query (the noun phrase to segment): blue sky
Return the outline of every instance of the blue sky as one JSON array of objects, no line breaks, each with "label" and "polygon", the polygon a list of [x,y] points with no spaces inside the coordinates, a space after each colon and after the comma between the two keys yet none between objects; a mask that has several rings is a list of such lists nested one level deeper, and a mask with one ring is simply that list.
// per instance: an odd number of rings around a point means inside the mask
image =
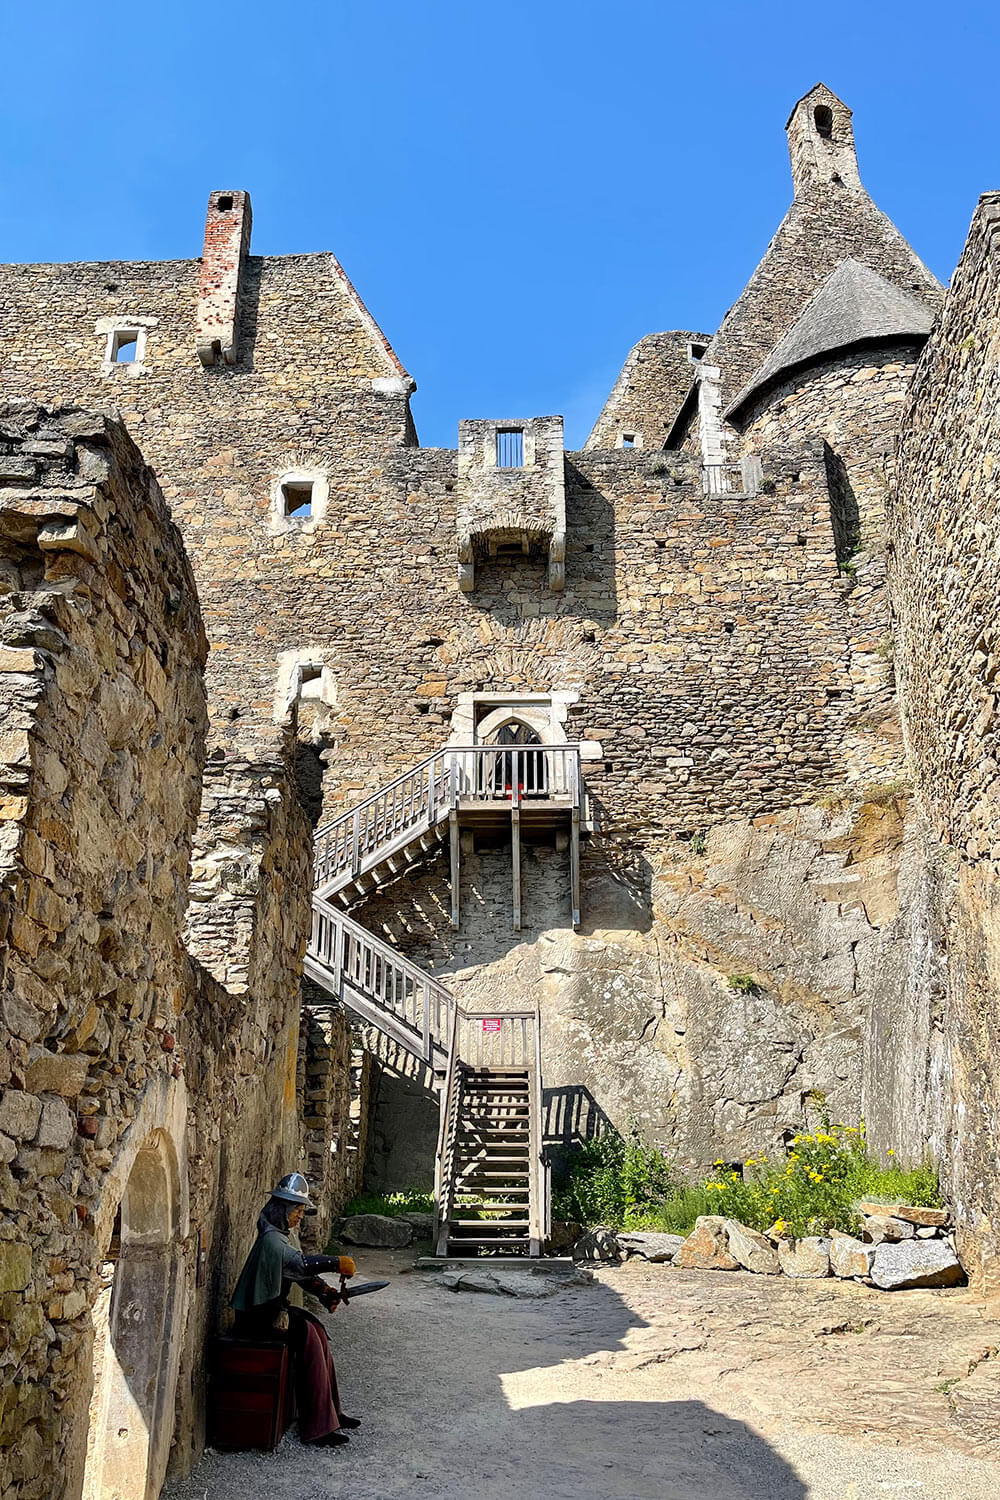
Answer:
[{"label": "blue sky", "polygon": [[381,0],[286,4],[50,0],[41,10],[7,1],[3,10],[1,257],[4,261],[187,258],[199,254],[202,216],[210,188],[245,187],[253,194],[256,253],[333,249],[418,384],[413,408],[423,444],[454,446],[458,418],[564,413],[569,446],[581,445],[631,345],[646,332],[673,326],[712,331],[751,273],[791,198],[783,125],[793,102],[821,78],[853,107],[863,182],[938,276],[951,276],[979,192],[1000,187],[1000,7],[958,0],[946,9],[923,0],[787,4],[660,0],[507,0],[506,4]]}]

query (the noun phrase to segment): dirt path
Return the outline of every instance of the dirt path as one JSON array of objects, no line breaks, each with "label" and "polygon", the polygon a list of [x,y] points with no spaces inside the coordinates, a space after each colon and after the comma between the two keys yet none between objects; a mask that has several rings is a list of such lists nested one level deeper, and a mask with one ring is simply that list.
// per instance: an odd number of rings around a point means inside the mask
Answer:
[{"label": "dirt path", "polygon": [[360,1270],[394,1277],[391,1288],[337,1315],[330,1324],[346,1408],[366,1421],[347,1449],[319,1451],[301,1446],[292,1432],[275,1456],[208,1454],[188,1481],[168,1487],[164,1500],[432,1500],[606,1500],[864,1500],[924,1496],[939,1500],[997,1500],[1000,1484],[1000,1321],[966,1292],[878,1294],[850,1283],[772,1281],[742,1273],[687,1273],[635,1261],[542,1299],[449,1292],[433,1274],[403,1273],[408,1256],[369,1253]]}]

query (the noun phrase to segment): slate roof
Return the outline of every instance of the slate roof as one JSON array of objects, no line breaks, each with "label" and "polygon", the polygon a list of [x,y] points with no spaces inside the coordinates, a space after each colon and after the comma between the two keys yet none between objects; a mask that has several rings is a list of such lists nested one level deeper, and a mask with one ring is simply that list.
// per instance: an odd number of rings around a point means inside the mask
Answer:
[{"label": "slate roof", "polygon": [[724,414],[731,419],[747,401],[780,375],[812,363],[835,352],[866,341],[927,337],[935,316],[927,305],[905,292],[862,263],[849,257],[838,265]]}]

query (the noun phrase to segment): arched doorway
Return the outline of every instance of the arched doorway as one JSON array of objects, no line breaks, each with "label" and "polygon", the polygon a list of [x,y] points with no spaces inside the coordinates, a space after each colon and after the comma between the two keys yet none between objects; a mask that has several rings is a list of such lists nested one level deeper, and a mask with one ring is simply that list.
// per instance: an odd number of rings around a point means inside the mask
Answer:
[{"label": "arched doorway", "polygon": [[178,1174],[172,1143],[163,1132],[155,1132],[138,1152],[125,1188],[104,1266],[101,1288],[94,1306],[94,1389],[91,1403],[83,1500],[155,1500],[163,1483],[172,1430],[174,1395],[182,1320],[179,1315]]},{"label": "arched doorway", "polygon": [[547,793],[546,759],[542,751],[533,752],[525,747],[542,746],[541,738],[535,730],[520,720],[512,720],[499,728],[491,738],[494,744],[508,748],[491,760],[491,774],[496,788],[510,795],[516,782],[521,797],[544,797]]}]

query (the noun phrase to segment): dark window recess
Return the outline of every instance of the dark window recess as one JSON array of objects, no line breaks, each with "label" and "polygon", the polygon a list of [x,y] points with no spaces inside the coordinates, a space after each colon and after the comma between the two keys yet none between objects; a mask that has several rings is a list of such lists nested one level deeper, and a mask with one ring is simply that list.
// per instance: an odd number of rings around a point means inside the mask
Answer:
[{"label": "dark window recess", "polygon": [[612,773],[614,769],[613,762],[609,761],[604,761],[604,769],[606,773]]},{"label": "dark window recess", "polygon": [[137,332],[129,330],[122,330],[115,333],[112,345],[112,360],[117,363],[132,363],[136,361],[138,336]]},{"label": "dark window recess", "polygon": [[225,212],[231,211],[234,205],[234,198],[230,195],[221,195],[217,201],[218,211]]},{"label": "dark window recess", "polygon": [[724,624],[724,629],[727,634],[731,636],[735,629],[735,622],[731,621],[726,621]]},{"label": "dark window recess", "polygon": [[690,348],[690,357],[693,362],[700,362],[707,350],[708,345],[701,343],[691,343]]},{"label": "dark window recess", "polygon": [[303,519],[311,517],[312,512],[312,493],[313,487],[311,482],[289,482],[282,485],[283,514],[289,518]]},{"label": "dark window recess", "polygon": [[824,139],[831,140],[833,132],[833,114],[831,108],[825,105],[818,105],[814,111],[814,120],[818,134]]},{"label": "dark window recess", "polygon": [[843,459],[825,442],[823,448],[836,562],[839,570],[844,571],[859,549],[861,538],[859,507],[849,473]]},{"label": "dark window recess", "polygon": [[519,429],[497,429],[497,468],[518,468],[523,467],[523,431]]},{"label": "dark window recess", "polygon": [[623,434],[622,443],[623,448],[631,449],[635,447],[635,434]]}]

